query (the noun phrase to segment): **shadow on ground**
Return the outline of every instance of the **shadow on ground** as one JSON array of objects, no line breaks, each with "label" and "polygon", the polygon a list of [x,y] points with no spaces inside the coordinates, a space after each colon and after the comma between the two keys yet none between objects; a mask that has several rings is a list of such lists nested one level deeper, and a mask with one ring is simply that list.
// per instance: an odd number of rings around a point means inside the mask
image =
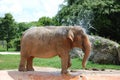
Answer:
[{"label": "shadow on ground", "polygon": [[80,78],[80,76],[78,75],[66,74],[68,75],[61,75],[59,71],[54,72],[50,72],[38,71],[30,72],[32,71],[27,72],[23,72],[13,71],[8,71],[9,76],[14,80],[79,80]]}]

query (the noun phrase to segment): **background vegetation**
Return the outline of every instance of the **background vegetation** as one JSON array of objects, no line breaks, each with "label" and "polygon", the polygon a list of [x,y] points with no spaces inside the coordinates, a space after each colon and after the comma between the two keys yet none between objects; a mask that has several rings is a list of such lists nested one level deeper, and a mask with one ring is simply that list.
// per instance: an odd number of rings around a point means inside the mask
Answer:
[{"label": "background vegetation", "polygon": [[6,51],[4,50],[6,47],[6,50],[10,50],[10,48],[15,48],[11,50],[15,50],[19,51],[20,49],[20,40],[21,36],[24,31],[32,26],[49,26],[54,25],[52,26],[65,25],[80,25],[84,27],[87,31],[89,34],[93,34],[102,36],[108,38],[109,38],[120,43],[120,0],[64,0],[64,3],[60,5],[60,9],[58,13],[53,18],[45,17],[46,16],[39,18],[39,20],[38,21],[28,22],[23,22],[19,23],[15,21],[11,13],[6,13],[4,17],[0,17],[0,51]]},{"label": "background vegetation", "polygon": [[120,19],[120,0],[65,0],[66,3],[68,3],[64,5],[64,3],[61,7],[61,9],[56,16],[58,20],[61,24],[68,25],[80,25],[87,29],[90,35],[91,34],[96,34],[101,36],[106,37],[119,42],[120,40],[120,21],[119,23]]}]

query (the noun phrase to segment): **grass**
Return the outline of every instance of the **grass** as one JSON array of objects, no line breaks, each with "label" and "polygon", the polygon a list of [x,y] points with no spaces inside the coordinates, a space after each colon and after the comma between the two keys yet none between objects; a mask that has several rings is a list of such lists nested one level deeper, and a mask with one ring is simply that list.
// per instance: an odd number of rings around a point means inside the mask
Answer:
[{"label": "grass", "polygon": [[[4,52],[7,51],[5,47],[4,49],[4,47],[0,46],[0,52]],[[9,48],[8,51],[11,52],[15,51],[15,48]]]},{"label": "grass", "polygon": [[[0,70],[11,69],[17,69],[19,64],[20,59],[20,55],[0,55]],[[52,57],[54,58],[47,59],[35,58],[34,61],[34,66],[47,67],[61,68],[61,65],[60,58],[56,57]],[[109,64],[111,65],[100,64],[96,64],[92,62],[88,61],[87,66],[87,68],[91,68],[106,69],[113,69],[120,70],[120,65],[113,65]],[[78,59],[80,58],[74,58],[76,59],[72,59],[72,66],[69,68],[74,69],[81,69],[82,68],[81,65],[82,60]]]},{"label": "grass", "polygon": [[0,55],[0,70],[5,69],[16,69],[18,67],[20,58],[19,59],[19,55]]}]

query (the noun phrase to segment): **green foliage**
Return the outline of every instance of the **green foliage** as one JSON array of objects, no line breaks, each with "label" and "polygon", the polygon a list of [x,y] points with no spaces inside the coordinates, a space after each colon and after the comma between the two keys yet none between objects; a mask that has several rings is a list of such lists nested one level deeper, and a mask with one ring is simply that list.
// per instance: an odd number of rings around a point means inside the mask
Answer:
[{"label": "green foliage", "polygon": [[4,17],[0,17],[0,40],[4,41],[5,40],[7,42],[6,47],[8,52],[8,48],[13,48],[14,47],[17,49],[15,50],[20,50],[20,40],[22,35],[24,31],[31,27],[36,26],[48,26],[53,25],[57,26],[60,25],[59,22],[58,22],[56,17],[51,18],[47,17],[43,17],[41,18],[37,21],[33,21],[28,23],[24,22],[18,23],[15,22],[12,15],[10,13],[6,13]]},{"label": "green foliage", "polygon": [[120,1],[118,0],[65,0],[66,3],[67,1],[67,5],[64,5],[64,3],[62,7],[59,11],[56,16],[58,22],[62,25],[80,25],[87,29],[89,32],[90,33],[97,34],[101,36],[109,38],[113,40],[115,40],[119,42],[120,40],[120,33],[119,35],[120,29]]},{"label": "green foliage", "polygon": [[37,23],[37,21],[33,21],[31,22],[25,23],[27,27],[36,26],[37,26],[38,21]]},{"label": "green foliage", "polygon": [[119,35],[120,37],[119,31],[120,33],[120,22],[119,24],[120,18],[119,19],[120,15],[120,12],[116,12],[112,13],[108,14],[110,15],[106,14],[102,14],[99,16],[95,16],[95,19],[92,21],[91,22],[95,29],[96,30],[92,29],[89,30],[95,34],[99,34],[100,36],[104,36],[111,39],[119,42],[120,40]]},{"label": "green foliage", "polygon": [[35,23],[35,22],[26,23],[24,22],[20,22],[22,23],[18,23],[16,27],[16,31],[17,33],[15,35],[15,39],[12,41],[15,43],[13,43],[16,51],[20,51],[20,42],[22,35],[24,32],[26,30],[30,27],[36,24]]},{"label": "green foliage", "polygon": [[58,21],[57,17],[53,17],[52,19],[54,27],[55,26],[60,26],[61,25]]},{"label": "green foliage", "polygon": [[94,46],[99,47],[101,45],[101,41],[100,40],[96,40],[94,43]]},{"label": "green foliage", "polygon": [[37,23],[37,26],[54,26],[52,25],[56,26],[59,26],[60,25],[57,19],[57,17],[50,18],[48,17],[43,17],[39,18],[39,19]]},{"label": "green foliage", "polygon": [[22,35],[23,32],[30,27],[38,23],[34,22],[26,23],[25,22],[17,23],[15,22],[11,14],[10,13],[6,13],[5,16],[6,17],[0,18],[0,40],[4,40],[8,43],[6,44],[7,46],[7,51],[9,47],[10,48],[13,48],[15,45],[16,50],[20,50],[19,46],[20,48],[20,39]]},{"label": "green foliage", "polygon": [[16,33],[17,31],[16,36],[15,38],[21,38],[23,32],[29,28],[30,27],[31,27],[28,23],[22,22],[23,23],[18,23],[16,29],[17,27]]},{"label": "green foliage", "polygon": [[18,38],[14,40],[14,44],[15,48],[16,51],[20,51],[20,38]]},{"label": "green foliage", "polygon": [[42,17],[38,20],[38,24],[36,25],[41,26],[47,26],[55,24],[54,23],[51,18],[47,17]]},{"label": "green foliage", "polygon": [[0,35],[0,40],[6,40],[7,44],[7,51],[9,47],[9,42],[15,37],[14,33],[15,35],[15,29],[16,31],[15,25],[16,25],[12,15],[10,13],[6,13],[4,17],[2,19],[1,17],[0,24],[0,33],[1,37]]}]

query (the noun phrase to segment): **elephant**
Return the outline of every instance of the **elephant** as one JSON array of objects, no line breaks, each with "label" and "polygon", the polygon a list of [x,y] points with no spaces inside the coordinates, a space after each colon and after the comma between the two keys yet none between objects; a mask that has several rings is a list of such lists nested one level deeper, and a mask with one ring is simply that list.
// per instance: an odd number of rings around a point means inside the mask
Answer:
[{"label": "elephant", "polygon": [[38,58],[51,58],[55,56],[59,56],[61,60],[61,68],[62,66],[61,74],[66,74],[68,73],[67,69],[71,66],[70,55],[69,53],[71,49],[76,48],[74,47],[81,48],[85,54],[84,55],[82,62],[82,67],[85,68],[86,66],[86,62],[90,54],[91,46],[91,44],[89,40],[88,36],[85,32],[82,27],[78,26],[79,27],[71,26],[61,26],[57,27],[47,26],[45,27],[34,27],[30,28],[23,33],[21,40],[21,49],[19,69],[17,70],[22,71],[34,71],[33,64],[33,58],[37,57]]}]

